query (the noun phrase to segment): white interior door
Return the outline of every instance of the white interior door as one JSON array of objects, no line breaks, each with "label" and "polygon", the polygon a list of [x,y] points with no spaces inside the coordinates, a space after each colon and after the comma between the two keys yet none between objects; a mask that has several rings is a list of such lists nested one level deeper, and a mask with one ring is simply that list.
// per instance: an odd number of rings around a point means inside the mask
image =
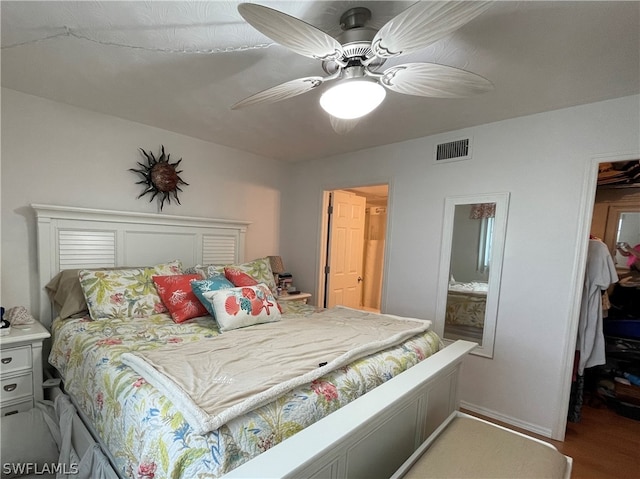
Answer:
[{"label": "white interior door", "polygon": [[329,233],[329,265],[327,293],[327,307],[341,305],[356,308],[361,308],[362,289],[362,275],[366,198],[344,191],[333,191],[332,196],[332,209]]}]

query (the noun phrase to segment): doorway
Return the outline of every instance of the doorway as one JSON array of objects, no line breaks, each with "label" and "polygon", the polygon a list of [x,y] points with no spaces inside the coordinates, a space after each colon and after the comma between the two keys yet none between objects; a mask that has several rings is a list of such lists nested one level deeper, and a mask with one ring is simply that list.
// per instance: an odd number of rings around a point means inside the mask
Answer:
[{"label": "doorway", "polygon": [[[619,316],[619,300],[615,295],[620,285],[629,279],[630,272],[625,259],[618,254],[617,243],[627,240],[633,242],[640,241],[640,222],[637,216],[632,218],[631,229],[635,232],[631,236],[623,221],[625,214],[640,215],[640,203],[640,154],[592,160],[589,189],[586,200],[592,208],[590,212],[585,213],[585,225],[592,240],[602,241],[611,255],[619,280],[610,287],[603,303],[604,318],[602,327],[605,338],[611,335],[612,321]],[[594,383],[599,383],[597,374],[592,373],[592,378],[586,382],[590,383],[592,395],[597,403],[609,405],[614,404],[607,395],[600,397],[600,389],[594,396]],[[618,354],[607,339],[606,352],[607,364],[601,372],[606,372],[609,368],[609,362]],[[576,415],[580,418],[580,407],[571,414],[574,405],[567,394],[567,401],[569,405],[569,416]],[[578,393],[571,392],[575,397],[582,398],[582,390]],[[565,420],[563,431],[568,426]],[[607,412],[606,407],[599,412]],[[583,259],[586,265],[587,254]],[[600,411],[595,408],[595,414]],[[595,373],[600,372],[594,368]],[[576,386],[575,381],[572,386]]]},{"label": "doorway", "polygon": [[357,309],[378,312],[382,310],[382,295],[384,271],[384,259],[388,218],[388,184],[352,187],[336,190],[328,190],[323,193],[321,248],[320,254],[319,303],[324,307],[343,305]]}]

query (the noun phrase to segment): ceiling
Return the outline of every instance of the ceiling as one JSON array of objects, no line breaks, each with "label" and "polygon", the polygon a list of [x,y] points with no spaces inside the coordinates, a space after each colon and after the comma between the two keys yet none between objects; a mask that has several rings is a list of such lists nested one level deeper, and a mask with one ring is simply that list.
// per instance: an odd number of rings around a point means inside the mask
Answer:
[{"label": "ceiling", "polygon": [[629,161],[609,162],[603,162],[599,164],[597,186],[602,189],[607,188],[627,188],[631,187],[636,188],[640,187],[640,160],[633,160]]},{"label": "ceiling", "polygon": [[[640,93],[640,2],[500,1],[456,32],[418,52],[388,61],[384,66],[415,61],[435,62],[471,71],[493,81],[494,91],[465,99],[432,99],[389,92],[383,104],[347,133],[338,134],[317,102],[323,87],[278,103],[231,111],[231,105],[252,94],[296,78],[324,74],[319,61],[298,55],[276,44],[249,26],[237,12],[238,1],[191,2],[1,1],[2,86],[8,88],[277,159],[290,161],[315,159],[534,113]],[[295,16],[335,36],[341,32],[337,20],[349,7],[365,6],[372,11],[371,27],[379,28],[414,2],[386,1],[329,1],[265,2],[258,2]]]}]

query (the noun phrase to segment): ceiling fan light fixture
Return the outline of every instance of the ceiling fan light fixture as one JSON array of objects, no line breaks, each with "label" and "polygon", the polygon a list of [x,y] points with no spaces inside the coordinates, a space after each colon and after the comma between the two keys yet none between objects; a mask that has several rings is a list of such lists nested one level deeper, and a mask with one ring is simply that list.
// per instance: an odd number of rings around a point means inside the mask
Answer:
[{"label": "ceiling fan light fixture", "polygon": [[320,105],[325,111],[336,118],[345,119],[352,119],[359,118],[368,114],[378,107],[382,102],[387,94],[385,88],[376,81],[365,79],[348,79],[340,82],[330,88],[323,93],[320,99]]}]

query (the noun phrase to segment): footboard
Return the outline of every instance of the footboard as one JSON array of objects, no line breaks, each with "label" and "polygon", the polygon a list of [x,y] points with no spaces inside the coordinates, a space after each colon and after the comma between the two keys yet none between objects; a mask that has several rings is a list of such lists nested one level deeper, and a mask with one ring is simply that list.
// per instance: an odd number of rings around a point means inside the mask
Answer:
[{"label": "footboard", "polygon": [[467,341],[458,341],[323,419],[227,474],[224,478],[388,478],[418,447],[458,407],[457,386],[460,366],[465,355],[478,345]]}]

